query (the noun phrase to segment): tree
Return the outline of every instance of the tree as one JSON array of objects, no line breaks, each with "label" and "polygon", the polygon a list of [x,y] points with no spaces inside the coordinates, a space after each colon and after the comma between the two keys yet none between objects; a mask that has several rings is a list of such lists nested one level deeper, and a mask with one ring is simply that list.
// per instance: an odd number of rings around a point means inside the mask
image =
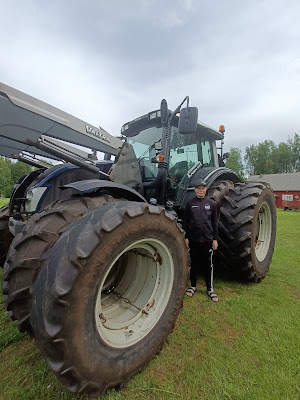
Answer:
[{"label": "tree", "polygon": [[5,197],[10,197],[14,184],[18,181],[20,177],[26,173],[32,172],[35,168],[24,163],[19,161],[15,162],[8,158],[0,157],[0,196]]},{"label": "tree", "polygon": [[294,168],[294,172],[300,172],[300,137],[296,132],[293,139],[289,138],[288,140],[288,144],[291,148],[292,156],[292,161],[291,161]]},{"label": "tree", "polygon": [[242,161],[241,150],[237,148],[231,148],[229,153],[231,153],[229,157],[226,161],[226,167],[231,169],[236,172],[236,173],[239,177],[241,180],[245,180],[244,171],[244,166]]},{"label": "tree", "polygon": [[11,177],[13,183],[16,183],[20,177],[26,173],[31,172],[35,169],[31,166],[22,162],[18,161],[14,163],[9,160],[10,161]]},{"label": "tree", "polygon": [[0,158],[0,197],[10,197],[11,192],[13,187],[12,179],[11,178],[11,172],[8,164],[7,164],[6,160],[1,157]]},{"label": "tree", "polygon": [[274,149],[272,154],[273,164],[273,169],[272,173],[284,173],[293,172],[294,169],[292,161],[292,156],[293,156],[291,147],[286,143],[279,143],[278,147]]},{"label": "tree", "polygon": [[273,141],[265,140],[264,142],[260,143],[256,146],[252,144],[250,147],[246,147],[245,154],[245,159],[247,171],[252,175],[265,174],[270,174],[274,173],[274,159],[272,158],[272,154],[276,146]]},{"label": "tree", "polygon": [[245,155],[245,159],[247,171],[252,175],[265,174],[271,174],[293,172],[300,171],[300,137],[296,132],[293,139],[289,138],[286,143],[282,142],[277,146],[275,145],[273,141],[265,141],[256,145],[252,145],[246,148]]}]

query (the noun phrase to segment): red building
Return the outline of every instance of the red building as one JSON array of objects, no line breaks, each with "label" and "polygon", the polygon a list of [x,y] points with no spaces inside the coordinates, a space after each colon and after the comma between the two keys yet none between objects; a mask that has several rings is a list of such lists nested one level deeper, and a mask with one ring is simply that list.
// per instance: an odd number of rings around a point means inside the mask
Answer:
[{"label": "red building", "polygon": [[249,181],[265,182],[269,183],[273,190],[275,195],[276,205],[277,208],[286,208],[284,207],[293,208],[298,208],[300,211],[300,172],[296,172],[294,173],[270,174],[253,175],[249,177]]}]

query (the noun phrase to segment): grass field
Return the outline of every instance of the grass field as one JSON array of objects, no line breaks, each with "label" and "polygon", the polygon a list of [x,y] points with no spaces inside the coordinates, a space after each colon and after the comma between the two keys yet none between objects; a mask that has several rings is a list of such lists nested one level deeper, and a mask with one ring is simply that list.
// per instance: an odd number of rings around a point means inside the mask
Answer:
[{"label": "grass field", "polygon": [[7,198],[0,198],[0,208],[4,205],[8,203],[9,199]]},{"label": "grass field", "polygon": [[[146,369],[130,381],[125,388],[118,392],[111,390],[101,397],[102,400],[165,399],[210,400],[270,399],[275,400],[299,400],[300,394],[300,213],[279,210],[277,240],[272,264],[266,277],[260,284],[243,284],[222,279],[217,277],[215,281],[215,290],[220,297],[220,303],[213,304],[204,293],[204,285],[200,283],[198,291],[194,297],[184,299],[184,306],[177,321],[175,329],[166,342],[160,354],[150,362]],[[15,322],[11,321],[5,309],[1,295],[0,314],[0,400],[24,400],[39,399],[46,400],[87,399],[67,392],[54,376],[41,356],[32,339],[18,332]]]}]

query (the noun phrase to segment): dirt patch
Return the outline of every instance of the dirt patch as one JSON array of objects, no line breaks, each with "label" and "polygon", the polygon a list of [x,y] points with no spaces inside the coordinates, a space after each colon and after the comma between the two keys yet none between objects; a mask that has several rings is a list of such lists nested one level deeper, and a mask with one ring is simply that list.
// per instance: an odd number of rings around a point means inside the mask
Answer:
[{"label": "dirt patch", "polygon": [[243,332],[239,331],[237,331],[234,327],[229,325],[229,326],[226,327],[226,329],[219,333],[219,337],[221,337],[224,341],[224,343],[228,346],[233,346],[236,339],[242,336]]},{"label": "dirt patch", "polygon": [[[18,360],[18,358],[22,357],[22,359],[26,358],[26,357],[30,358],[30,362],[34,358],[38,359],[42,359],[41,353],[40,353],[38,349],[35,345],[34,343],[34,339],[30,338],[24,338],[22,341],[16,344],[12,344],[4,348],[1,354],[1,360],[3,364],[4,365],[9,366],[12,359]],[[5,363],[7,362],[8,364]]]},{"label": "dirt patch", "polygon": [[238,295],[238,294],[234,288],[230,287],[222,287],[222,289],[218,291],[223,295],[221,296],[232,297],[237,297]]},{"label": "dirt patch", "polygon": [[220,318],[220,322],[215,329],[215,337],[221,339],[224,343],[225,345],[230,347],[234,345],[235,344],[235,340],[242,336],[244,332],[242,331],[244,330],[239,330],[233,326],[230,322],[227,322],[225,316],[226,315],[224,312],[224,317]]},{"label": "dirt patch", "polygon": [[294,298],[300,299],[300,290],[292,285],[286,282],[285,283],[287,287],[288,287],[291,294]]}]

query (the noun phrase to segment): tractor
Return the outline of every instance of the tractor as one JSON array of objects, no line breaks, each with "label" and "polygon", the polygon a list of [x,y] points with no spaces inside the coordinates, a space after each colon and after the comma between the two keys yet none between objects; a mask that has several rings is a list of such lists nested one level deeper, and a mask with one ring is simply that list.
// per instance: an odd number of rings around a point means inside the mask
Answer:
[{"label": "tractor", "polygon": [[[234,278],[258,282],[265,277],[272,259],[276,232],[275,196],[267,183],[241,182],[235,172],[225,167],[223,150],[224,128],[216,130],[198,121],[198,109],[190,106],[187,96],[174,111],[169,110],[166,100],[162,100],[159,108],[124,124],[121,129],[121,137],[112,136],[107,132],[0,82],[0,155],[24,161],[36,167],[34,171],[21,177],[15,185],[9,204],[0,211],[0,260],[3,265],[3,293],[7,309],[12,319],[17,320],[19,329],[32,335],[50,367],[61,382],[72,392],[98,396],[110,388],[122,387],[135,374],[144,368],[152,357],[160,351],[168,335],[172,331],[183,303],[189,265],[187,248],[181,223],[186,202],[191,198],[195,181],[201,178],[207,182],[208,194],[217,202],[219,221],[219,238],[218,265]],[[53,160],[54,166],[48,167],[41,162],[41,157]],[[103,159],[98,161],[98,152],[104,153]]]}]

